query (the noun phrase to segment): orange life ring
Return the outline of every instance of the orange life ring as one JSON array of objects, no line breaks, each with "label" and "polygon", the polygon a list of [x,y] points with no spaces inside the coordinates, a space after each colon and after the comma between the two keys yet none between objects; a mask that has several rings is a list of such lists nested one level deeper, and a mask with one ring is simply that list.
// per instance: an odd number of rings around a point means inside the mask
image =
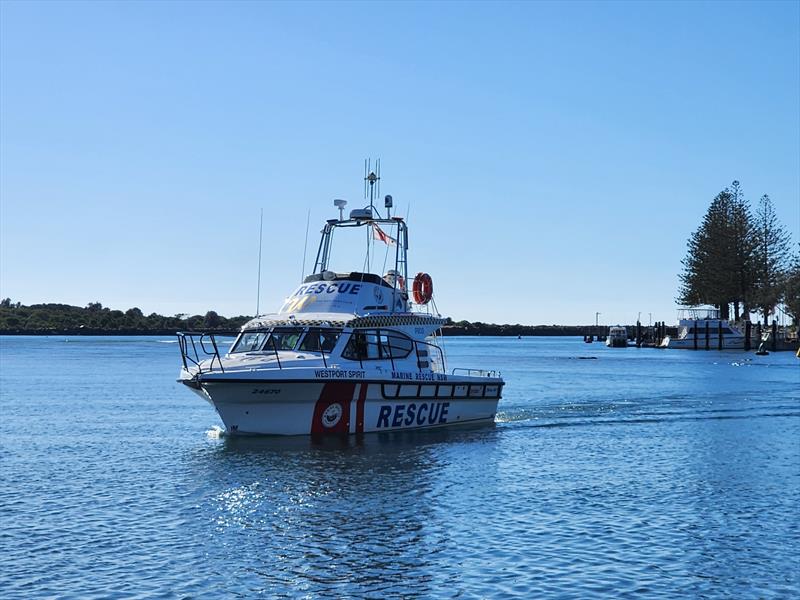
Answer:
[{"label": "orange life ring", "polygon": [[426,273],[418,273],[414,279],[412,288],[414,301],[417,304],[427,304],[432,299],[433,293],[433,287],[432,278]]}]

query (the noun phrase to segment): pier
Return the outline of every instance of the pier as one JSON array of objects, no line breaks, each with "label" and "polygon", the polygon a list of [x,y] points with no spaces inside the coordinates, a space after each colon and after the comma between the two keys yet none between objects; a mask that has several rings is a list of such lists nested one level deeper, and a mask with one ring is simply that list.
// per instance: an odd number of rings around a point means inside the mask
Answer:
[{"label": "pier", "polygon": [[[658,347],[666,336],[676,336],[678,328],[674,326],[668,326],[663,322],[657,322],[652,325],[644,326],[639,322],[634,325],[624,325],[628,333],[628,339],[632,346],[639,347]],[[609,334],[610,326],[598,325],[586,327],[583,336],[585,342],[590,343],[595,341],[604,342]]]},{"label": "pier", "polygon": [[[780,326],[774,319],[769,326],[747,320],[734,326],[745,335],[744,352],[758,349],[771,352],[782,351],[798,352],[800,342],[789,326]],[[660,347],[666,337],[674,337],[678,335],[678,326],[669,326],[664,322],[657,322],[653,325],[645,326],[638,322],[634,325],[626,325],[630,346],[641,347]],[[692,332],[692,346],[688,349],[699,350],[725,350],[722,322],[718,321],[712,323],[708,320],[698,319]],[[588,343],[596,341],[605,342],[610,326],[596,325],[584,327],[583,340]]]}]

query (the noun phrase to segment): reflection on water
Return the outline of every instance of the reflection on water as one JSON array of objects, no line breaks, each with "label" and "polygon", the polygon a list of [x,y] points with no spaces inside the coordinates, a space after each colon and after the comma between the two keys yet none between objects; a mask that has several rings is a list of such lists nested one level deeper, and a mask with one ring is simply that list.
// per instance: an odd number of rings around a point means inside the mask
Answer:
[{"label": "reflection on water", "polygon": [[0,427],[2,590],[10,597],[200,596],[211,593],[237,597],[482,597],[531,596],[797,597],[800,593],[800,523],[800,362],[786,353],[757,358],[733,353],[617,350],[560,339],[448,339],[451,363],[482,367],[489,356],[508,381],[496,425],[321,439],[213,436],[207,433],[218,421],[210,408],[174,382],[178,358],[174,346],[156,339],[82,340],[3,340],[0,369]]},{"label": "reflection on water", "polygon": [[341,591],[344,581],[364,594],[399,593],[425,595],[433,594],[432,584],[445,585],[435,566],[441,555],[457,551],[448,533],[447,521],[437,512],[438,496],[447,491],[441,483],[452,466],[447,459],[447,448],[453,444],[474,446],[476,451],[492,444],[497,433],[493,426],[478,428],[371,434],[358,438],[289,439],[246,437],[225,438],[218,444],[198,452],[192,467],[218,490],[203,504],[210,537],[226,540],[210,552],[238,573],[238,557],[255,539],[257,543],[242,575],[267,594],[321,593]]}]

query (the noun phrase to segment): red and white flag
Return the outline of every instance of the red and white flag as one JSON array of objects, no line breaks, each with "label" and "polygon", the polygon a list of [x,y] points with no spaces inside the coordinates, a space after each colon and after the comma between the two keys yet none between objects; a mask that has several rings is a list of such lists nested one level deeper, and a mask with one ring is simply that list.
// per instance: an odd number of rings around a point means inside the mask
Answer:
[{"label": "red and white flag", "polygon": [[396,246],[396,240],[384,232],[376,223],[372,223],[373,231],[373,238],[377,240],[381,241],[390,246]]}]

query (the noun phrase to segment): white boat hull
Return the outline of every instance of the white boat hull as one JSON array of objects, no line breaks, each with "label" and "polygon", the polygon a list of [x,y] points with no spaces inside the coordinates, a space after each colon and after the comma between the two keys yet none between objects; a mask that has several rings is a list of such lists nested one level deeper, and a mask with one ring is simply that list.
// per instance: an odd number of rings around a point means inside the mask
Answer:
[{"label": "white boat hull", "polygon": [[395,381],[319,381],[298,382],[275,380],[245,381],[203,381],[198,384],[186,382],[214,406],[230,434],[302,435],[349,434],[440,427],[465,423],[493,422],[503,385],[501,380],[492,378],[473,378],[468,381],[451,381],[446,384],[408,383],[401,384]]},{"label": "white boat hull", "polygon": [[[687,337],[685,338],[666,338],[662,346],[667,348],[695,350],[695,342],[693,337]],[[745,344],[745,338],[737,336],[724,336],[722,342],[722,350],[744,350]],[[719,340],[718,336],[710,336],[708,346],[710,350],[719,350]],[[704,335],[697,338],[697,350],[703,350],[706,348],[706,340]]]}]

